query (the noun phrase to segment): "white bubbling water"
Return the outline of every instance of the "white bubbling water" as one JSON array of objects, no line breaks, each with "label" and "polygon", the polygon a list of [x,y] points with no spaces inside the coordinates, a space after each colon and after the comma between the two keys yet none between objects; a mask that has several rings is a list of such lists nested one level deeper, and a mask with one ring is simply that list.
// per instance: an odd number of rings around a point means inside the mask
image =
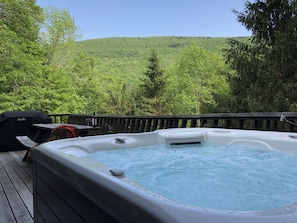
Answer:
[{"label": "white bubbling water", "polygon": [[192,205],[214,209],[241,211],[246,211],[265,210],[279,207],[290,203],[297,200],[297,155],[268,150],[247,147],[223,146],[216,147],[195,145],[196,146],[183,146],[176,148],[168,148],[164,145],[157,145],[130,149],[101,151],[88,155],[88,157],[103,163],[110,168],[119,168],[125,170],[125,175],[144,187],[165,197]]}]

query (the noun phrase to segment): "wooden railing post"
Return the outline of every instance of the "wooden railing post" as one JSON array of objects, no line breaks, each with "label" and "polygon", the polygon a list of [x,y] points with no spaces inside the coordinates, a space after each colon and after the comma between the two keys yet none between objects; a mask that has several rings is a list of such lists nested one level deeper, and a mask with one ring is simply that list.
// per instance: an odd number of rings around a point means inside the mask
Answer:
[{"label": "wooden railing post", "polygon": [[213,122],[213,127],[216,127],[214,128],[219,127],[218,124],[219,124],[219,120],[218,119],[214,119]]},{"label": "wooden railing post", "polygon": [[158,125],[159,119],[155,118],[157,119],[153,119],[152,130],[153,131],[158,129]]},{"label": "wooden railing post", "polygon": [[244,121],[245,120],[241,119],[239,121],[239,126],[238,127],[239,129],[243,129],[244,127]]},{"label": "wooden railing post", "polygon": [[145,130],[146,125],[147,121],[146,117],[145,119],[144,117],[141,122],[140,129],[139,130],[140,132],[144,132]]},{"label": "wooden railing post", "polygon": [[187,126],[187,119],[182,118],[184,119],[182,119],[181,128],[186,128]]},{"label": "wooden railing post", "polygon": [[165,119],[161,119],[160,121],[160,125],[159,129],[164,129],[165,127]]},{"label": "wooden railing post", "polygon": [[191,119],[191,126],[189,127],[197,127],[197,120],[195,119]]}]

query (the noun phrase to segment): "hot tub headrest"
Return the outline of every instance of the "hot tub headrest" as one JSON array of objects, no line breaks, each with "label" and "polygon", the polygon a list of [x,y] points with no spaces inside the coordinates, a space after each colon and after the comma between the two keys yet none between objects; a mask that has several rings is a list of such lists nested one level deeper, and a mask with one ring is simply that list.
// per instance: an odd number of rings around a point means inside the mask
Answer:
[{"label": "hot tub headrest", "polygon": [[164,136],[166,140],[166,144],[181,143],[202,143],[204,140],[204,134],[206,133],[199,131],[190,132],[188,131],[179,131],[175,132],[168,132],[163,135]]}]

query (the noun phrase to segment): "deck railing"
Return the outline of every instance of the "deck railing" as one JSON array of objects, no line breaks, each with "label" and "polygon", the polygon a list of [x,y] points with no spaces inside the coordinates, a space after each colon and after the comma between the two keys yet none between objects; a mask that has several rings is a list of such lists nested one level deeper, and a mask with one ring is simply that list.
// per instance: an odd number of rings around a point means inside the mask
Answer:
[{"label": "deck railing", "polygon": [[123,133],[122,132],[128,133],[148,132],[160,129],[175,128],[202,127],[217,128],[258,130],[279,131],[296,131],[297,127],[295,123],[297,120],[297,112],[287,112],[285,113],[277,112],[271,113],[222,113],[193,115],[178,115],[146,116],[119,116],[97,115],[87,115],[65,114],[54,114],[50,115],[55,123],[56,122],[89,125],[94,126],[93,134]]},{"label": "deck railing", "polygon": [[51,117],[53,123],[68,123],[69,115],[70,114],[52,114],[48,115]]}]

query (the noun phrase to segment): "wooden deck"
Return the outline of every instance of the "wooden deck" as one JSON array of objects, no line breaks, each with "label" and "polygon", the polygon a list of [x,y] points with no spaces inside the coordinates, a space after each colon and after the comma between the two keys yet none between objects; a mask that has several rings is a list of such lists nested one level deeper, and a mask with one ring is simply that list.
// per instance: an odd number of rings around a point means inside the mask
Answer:
[{"label": "wooden deck", "polygon": [[0,222],[7,223],[17,222],[24,223],[29,223],[33,222],[33,186],[32,179],[31,166],[22,161],[26,151],[20,151],[0,152]]}]

